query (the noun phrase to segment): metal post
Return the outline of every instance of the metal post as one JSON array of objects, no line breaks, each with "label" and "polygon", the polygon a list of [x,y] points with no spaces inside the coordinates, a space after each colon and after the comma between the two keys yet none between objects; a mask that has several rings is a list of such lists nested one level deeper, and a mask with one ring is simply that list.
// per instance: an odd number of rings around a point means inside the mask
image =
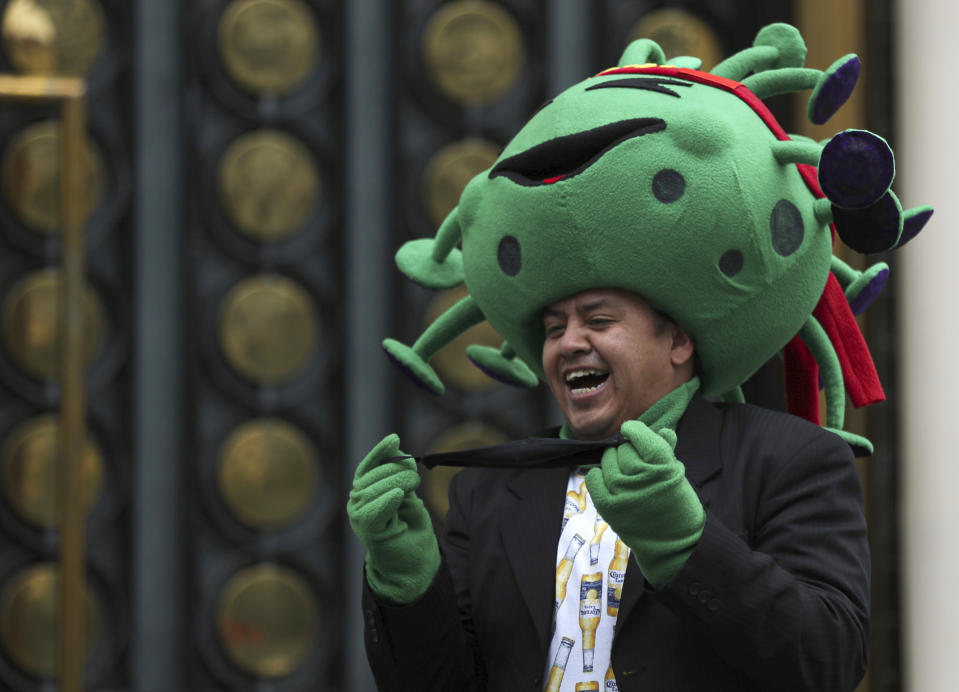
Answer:
[{"label": "metal post", "polygon": [[60,417],[58,442],[57,497],[59,516],[59,598],[60,612],[58,650],[61,691],[78,692],[83,689],[86,645],[85,636],[85,509],[83,501],[81,466],[85,441],[85,336],[84,332],[85,210],[85,107],[81,82],[76,95],[64,101],[61,108],[60,137],[60,180],[61,270],[58,301],[58,340],[60,371]]},{"label": "metal post", "polygon": [[593,74],[603,67],[590,63],[593,59],[590,32],[592,21],[590,16],[593,11],[593,3],[580,0],[549,0],[548,41],[548,54],[545,58],[549,67],[548,74],[548,95],[552,96]]},{"label": "metal post", "polygon": [[[390,374],[379,344],[387,330],[392,249],[388,245],[391,212],[390,99],[390,27],[391,3],[381,0],[352,0],[347,6],[347,73],[346,77],[347,191],[346,223],[348,331],[347,381],[349,386],[346,476],[345,492],[349,492],[355,467],[372,445],[387,432],[390,419],[388,410]],[[359,590],[365,552],[347,527],[346,548],[347,617],[346,622],[346,689],[353,692],[375,689],[364,652]]]},{"label": "metal post", "polygon": [[184,630],[182,603],[183,578],[182,509],[183,434],[182,393],[183,382],[181,250],[184,218],[181,199],[182,172],[180,108],[183,90],[180,78],[180,1],[136,0],[135,7],[135,151],[134,271],[133,436],[133,549],[132,664],[133,688],[139,692],[167,692],[189,688],[181,679]]}]

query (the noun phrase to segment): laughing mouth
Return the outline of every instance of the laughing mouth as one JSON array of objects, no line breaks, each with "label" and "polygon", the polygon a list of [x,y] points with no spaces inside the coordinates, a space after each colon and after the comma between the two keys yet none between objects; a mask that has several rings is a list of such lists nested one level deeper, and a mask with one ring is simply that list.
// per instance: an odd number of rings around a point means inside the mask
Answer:
[{"label": "laughing mouth", "polygon": [[564,377],[567,387],[569,387],[571,394],[576,395],[586,394],[598,389],[605,383],[609,376],[609,373],[593,369],[581,369],[568,372]]},{"label": "laughing mouth", "polygon": [[636,118],[612,123],[593,129],[549,140],[499,162],[489,173],[489,179],[503,176],[521,185],[530,186],[546,185],[570,178],[584,171],[610,150],[625,141],[640,136],[665,130],[667,124],[660,118]]}]

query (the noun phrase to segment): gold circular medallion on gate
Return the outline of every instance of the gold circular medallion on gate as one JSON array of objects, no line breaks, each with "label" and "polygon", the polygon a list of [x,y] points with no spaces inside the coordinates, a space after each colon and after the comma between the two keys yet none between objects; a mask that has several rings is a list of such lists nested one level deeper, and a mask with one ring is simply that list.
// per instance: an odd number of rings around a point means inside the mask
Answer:
[{"label": "gold circular medallion on gate", "polygon": [[[509,439],[502,431],[481,422],[468,422],[446,429],[429,447],[427,453],[452,452],[504,443]],[[438,518],[445,519],[449,509],[448,489],[450,481],[462,469],[454,467],[437,466],[425,472],[423,484],[423,499]]]},{"label": "gold circular medallion on gate", "polygon": [[692,56],[700,58],[703,62],[703,70],[709,70],[721,61],[723,56],[721,45],[716,34],[710,26],[698,17],[684,10],[672,8],[663,8],[644,15],[636,24],[629,35],[629,41],[641,38],[651,39],[661,46],[668,62],[670,58],[682,56]]},{"label": "gold circular medallion on gate", "polygon": [[314,303],[307,292],[291,279],[277,274],[260,274],[241,280],[228,293],[222,301],[219,312],[219,342],[228,362],[239,373],[256,383],[263,385],[281,384],[295,378],[306,366],[317,350],[319,327]]},{"label": "gold circular medallion on gate", "polygon": [[[11,207],[25,224],[34,230],[46,233],[58,232],[60,223],[59,214],[60,201],[59,174],[59,123],[53,119],[29,125],[14,137],[4,153],[2,164],[2,186],[5,197]],[[86,206],[85,213],[90,214],[100,205],[103,195],[105,165],[99,149],[87,136],[85,150],[86,165],[85,192]]]},{"label": "gold circular medallion on gate", "polygon": [[4,52],[18,71],[29,74],[68,76],[83,76],[89,71],[104,50],[106,22],[102,8],[96,0],[10,0],[3,14],[1,34]]},{"label": "gold circular medallion on gate", "polygon": [[254,93],[286,94],[296,89],[315,69],[319,50],[320,34],[314,15],[301,0],[235,0],[225,10],[220,20],[217,37],[220,56],[227,73],[243,88]]},{"label": "gold circular medallion on gate", "polygon": [[223,155],[218,170],[218,190],[221,204],[232,223],[245,235],[262,242],[276,241],[295,233],[308,221],[318,203],[320,191],[320,179],[312,153],[295,137],[277,130],[259,130],[242,135],[232,142]]},{"label": "gold circular medallion on gate", "polygon": [[448,144],[435,153],[429,162],[425,172],[423,185],[426,210],[431,221],[436,229],[457,204],[461,193],[468,182],[477,174],[491,166],[499,155],[500,148],[491,142],[477,138],[468,138]]},{"label": "gold circular medallion on gate", "polygon": [[[57,497],[58,421],[56,415],[44,414],[33,417],[21,424],[9,434],[2,448],[2,471],[3,493],[8,503],[20,517],[32,524],[53,530],[57,528]],[[81,472],[81,484],[84,506],[88,514],[102,496],[104,468],[102,454],[88,433],[85,441]]]},{"label": "gold circular medallion on gate", "polygon": [[[10,578],[0,591],[0,640],[10,659],[25,672],[41,678],[55,678],[57,669],[59,609],[57,605],[59,600],[58,589],[59,576],[57,566],[52,563],[39,563],[25,568]],[[88,587],[85,594],[86,608],[86,650],[88,654],[94,649],[100,636],[101,624],[100,607]]]},{"label": "gold circular medallion on gate", "polygon": [[231,661],[239,668],[258,677],[272,678],[291,674],[299,668],[316,645],[318,615],[316,599],[308,583],[292,569],[271,563],[263,563],[238,570],[228,581],[217,598],[216,625],[220,640]]},{"label": "gold circular medallion on gate", "polygon": [[309,506],[316,492],[318,483],[318,462],[315,448],[307,436],[291,423],[278,419],[264,418],[247,422],[237,427],[228,437],[220,449],[217,478],[219,490],[228,508],[245,525],[262,530],[276,530],[290,525],[300,518]]},{"label": "gold circular medallion on gate", "polygon": [[486,0],[458,0],[439,7],[425,27],[422,46],[425,65],[430,76],[439,89],[450,99],[465,106],[481,106],[497,101],[515,84],[523,64],[523,45],[521,31],[516,21],[502,6]]},{"label": "gold circular medallion on gate", "polygon": [[[467,347],[472,344],[477,344],[499,348],[503,340],[487,322],[481,322],[458,336],[436,353],[431,362],[443,379],[454,387],[462,391],[485,391],[496,385],[496,381],[485,374],[470,361],[466,354]],[[437,294],[429,303],[425,319],[427,325],[432,323],[447,310],[460,300],[468,295],[466,287],[462,285]]]},{"label": "gold circular medallion on gate", "polygon": [[[35,378],[46,381],[55,381],[59,380],[58,329],[58,297],[60,277],[58,269],[49,267],[35,271],[21,279],[10,291],[3,303],[3,334],[6,347],[14,362],[25,372]],[[101,350],[104,340],[104,310],[98,297],[88,284],[84,302],[84,325],[86,360],[88,365]]]}]

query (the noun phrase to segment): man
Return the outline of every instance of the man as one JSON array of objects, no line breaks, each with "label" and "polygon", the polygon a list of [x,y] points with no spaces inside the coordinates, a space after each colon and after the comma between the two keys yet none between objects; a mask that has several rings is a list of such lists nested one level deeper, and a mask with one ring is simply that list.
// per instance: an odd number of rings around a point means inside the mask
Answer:
[{"label": "man", "polygon": [[[484,318],[506,341],[500,349],[471,348],[467,353],[485,372],[516,384],[547,383],[565,418],[559,446],[596,450],[592,460],[570,465],[564,456],[551,468],[466,468],[451,484],[449,514],[439,543],[419,498],[416,462],[401,453],[396,435],[385,438],[358,466],[347,510],[366,552],[364,609],[369,660],[382,690],[622,690],[805,690],[851,692],[864,674],[868,644],[869,560],[860,486],[850,446],[869,449],[868,441],[842,429],[845,385],[857,406],[882,399],[881,387],[849,304],[862,308],[886,280],[884,264],[859,274],[832,257],[832,228],[863,253],[892,248],[916,235],[932,210],[903,210],[890,191],[892,150],[873,134],[847,130],[825,144],[791,139],[760,101],[766,96],[812,87],[808,115],[821,123],[848,97],[859,70],[858,58],[847,55],[823,72],[803,68],[806,46],[795,28],[776,23],[761,29],[752,45],[704,73],[695,57],[666,61],[659,46],[645,39],[630,44],[617,66],[568,89],[540,109],[505,148],[494,166],[473,178],[434,238],[409,241],[396,256],[405,275],[430,289],[466,284],[470,294],[429,326],[411,347],[387,339],[385,350],[416,382],[440,395],[444,387],[427,361],[441,346]],[[785,353],[790,405],[807,419],[733,402],[746,378],[780,350]],[[817,425],[820,378],[828,401],[826,430]]]},{"label": "man", "polygon": [[[629,442],[604,453],[602,465],[587,474],[587,491],[611,529],[602,536],[608,551],[618,537],[632,549],[617,617],[609,617],[608,651],[596,646],[591,679],[619,690],[853,689],[864,672],[868,637],[868,551],[858,478],[849,447],[833,434],[793,417],[742,405],[713,406],[697,395],[692,342],[675,324],[652,311],[639,296],[617,288],[585,291],[544,309],[543,369],[573,437],[599,440],[621,430]],[[543,690],[558,653],[566,653],[564,677],[572,678],[581,656],[563,650],[560,624],[552,634],[557,546],[564,549],[561,501],[571,475],[568,469],[514,471],[467,469],[454,479],[440,558],[425,509],[413,493],[419,479],[412,459],[383,461],[398,454],[395,436],[382,442],[360,466],[350,505],[374,504],[366,525],[353,524],[361,537],[368,536],[366,612],[368,653],[381,690]],[[580,582],[576,571],[567,576],[572,593]],[[654,428],[634,420],[652,412]],[[589,571],[588,551],[579,551]]]}]

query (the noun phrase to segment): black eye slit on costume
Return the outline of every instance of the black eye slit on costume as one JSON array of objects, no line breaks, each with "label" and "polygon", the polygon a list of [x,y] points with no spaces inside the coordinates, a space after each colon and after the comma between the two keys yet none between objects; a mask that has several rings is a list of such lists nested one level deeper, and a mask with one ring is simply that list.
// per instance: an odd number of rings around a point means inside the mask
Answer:
[{"label": "black eye slit on costume", "polygon": [[680,94],[662,85],[692,87],[692,83],[656,76],[651,77],[630,77],[607,81],[588,87],[585,91],[607,88],[636,88],[670,95],[679,98]]},{"label": "black eye slit on costume", "polygon": [[665,130],[667,124],[660,118],[636,118],[612,123],[590,130],[549,140],[521,153],[500,161],[489,173],[489,179],[502,175],[521,185],[532,186],[551,184],[563,179],[568,179],[584,171],[608,151],[628,139]]}]

